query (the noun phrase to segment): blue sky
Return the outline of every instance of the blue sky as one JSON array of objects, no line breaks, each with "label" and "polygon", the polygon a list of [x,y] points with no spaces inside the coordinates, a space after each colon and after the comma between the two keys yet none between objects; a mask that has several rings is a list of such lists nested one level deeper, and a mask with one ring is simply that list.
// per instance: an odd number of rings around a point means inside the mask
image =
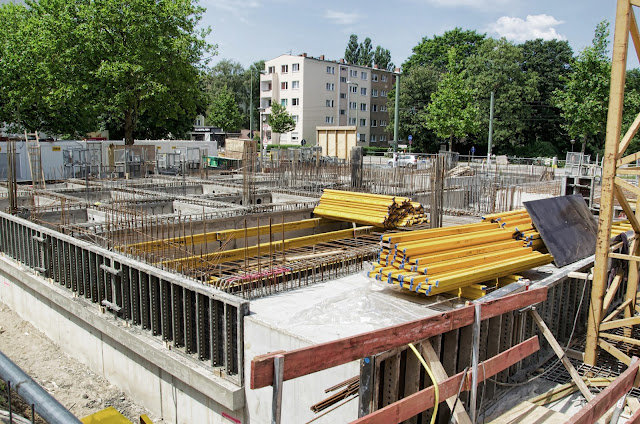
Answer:
[{"label": "blue sky", "polygon": [[[393,62],[399,67],[411,54],[413,48],[424,36],[433,37],[453,28],[474,29],[493,37],[504,37],[515,42],[536,38],[568,40],[575,53],[591,43],[596,25],[603,19],[609,20],[613,34],[616,0],[588,0],[580,2],[565,0],[424,0],[361,1],[259,0],[201,0],[200,4],[207,9],[202,23],[211,27],[210,41],[218,45],[218,55],[213,59],[213,63],[223,59],[231,59],[246,67],[260,59],[268,60],[284,53],[300,54],[304,52],[315,57],[325,54],[326,59],[335,60],[343,57],[350,34],[356,33],[361,41],[370,36],[374,47],[379,45],[390,50]],[[637,67],[637,60],[631,60],[628,67]]]}]

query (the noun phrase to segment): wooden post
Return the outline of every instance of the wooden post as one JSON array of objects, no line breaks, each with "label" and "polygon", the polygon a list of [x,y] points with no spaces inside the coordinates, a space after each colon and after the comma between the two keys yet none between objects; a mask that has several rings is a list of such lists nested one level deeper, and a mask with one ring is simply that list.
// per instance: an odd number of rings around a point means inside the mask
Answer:
[{"label": "wooden post", "polygon": [[613,190],[621,129],[626,67],[626,59],[628,44],[631,6],[629,0],[618,0],[615,27],[609,103],[606,132],[606,138],[602,172],[600,212],[595,254],[595,262],[593,282],[589,312],[585,356],[585,364],[596,365],[597,355],[599,326],[603,316],[602,306],[607,284],[608,259],[613,211]]}]

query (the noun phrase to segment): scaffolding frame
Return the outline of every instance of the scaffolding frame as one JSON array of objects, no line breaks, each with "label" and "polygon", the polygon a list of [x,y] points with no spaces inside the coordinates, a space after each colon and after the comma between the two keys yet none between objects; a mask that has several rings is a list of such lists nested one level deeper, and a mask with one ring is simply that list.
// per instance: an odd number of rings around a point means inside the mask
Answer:
[{"label": "scaffolding frame", "polygon": [[[640,128],[640,113],[622,138],[621,134],[626,68],[630,34],[638,58],[640,58],[640,34],[632,6],[640,6],[640,0],[618,0],[617,5],[614,35],[609,104],[607,123],[601,187],[600,211],[595,253],[595,262],[589,311],[587,335],[584,360],[586,364],[595,365],[598,358],[598,348],[604,349],[615,357],[629,365],[630,358],[616,347],[602,339],[600,334],[607,329],[627,327],[626,331],[630,333],[629,325],[640,324],[640,317],[634,317],[636,309],[638,284],[638,261],[640,261],[640,217],[638,210],[634,211],[626,193],[631,193],[636,196],[636,202],[640,196],[640,188],[624,180],[621,175],[640,175],[640,167],[620,169],[624,165],[630,164],[640,159],[640,152],[625,155],[631,141]],[[619,288],[623,289],[623,275],[619,274],[613,280],[612,284],[608,287],[609,269],[609,261],[613,258],[625,260],[630,264],[624,305],[624,319],[614,319],[607,315],[608,304],[607,299],[612,297]],[[613,253],[615,246],[611,246],[611,232],[614,215],[614,197],[618,201],[633,227],[634,233],[628,255]],[[619,309],[614,318],[623,311]]]}]

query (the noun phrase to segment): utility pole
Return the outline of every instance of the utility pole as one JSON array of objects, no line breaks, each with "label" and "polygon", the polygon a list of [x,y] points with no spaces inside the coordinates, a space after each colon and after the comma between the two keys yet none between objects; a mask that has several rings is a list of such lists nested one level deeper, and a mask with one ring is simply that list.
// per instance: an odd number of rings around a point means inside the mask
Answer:
[{"label": "utility pole", "polygon": [[490,115],[489,124],[488,145],[487,162],[489,166],[491,161],[492,139],[493,122],[494,112],[494,91],[491,92],[490,103]]},{"label": "utility pole", "polygon": [[399,112],[399,102],[400,80],[400,75],[398,72],[396,75],[396,85],[395,100],[394,123],[394,154],[397,154],[398,144],[398,134]]}]

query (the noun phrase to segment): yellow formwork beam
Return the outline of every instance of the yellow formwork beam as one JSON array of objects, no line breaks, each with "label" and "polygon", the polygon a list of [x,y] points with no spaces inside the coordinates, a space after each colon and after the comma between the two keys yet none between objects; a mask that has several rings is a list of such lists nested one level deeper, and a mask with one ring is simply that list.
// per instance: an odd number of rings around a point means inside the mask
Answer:
[{"label": "yellow formwork beam", "polygon": [[[224,241],[241,238],[245,237],[245,228],[241,229],[234,229],[195,234],[191,236],[183,236],[138,243],[127,246],[127,249],[133,249],[139,252],[153,252],[169,246],[184,246],[199,245],[205,243],[216,241]],[[257,236],[258,232],[262,235],[266,235],[270,232],[277,233],[286,232],[310,228],[314,228],[331,223],[331,221],[323,218],[314,218],[304,220],[268,225],[264,225],[259,227],[248,227],[246,230],[246,237],[252,237]]]},{"label": "yellow formwork beam", "polygon": [[432,240],[417,244],[407,245],[406,247],[401,244],[397,245],[397,250],[405,256],[413,256],[422,255],[456,249],[489,243],[499,241],[511,239],[511,234],[505,231],[499,230],[494,231],[480,232],[453,237],[449,237]]},{"label": "yellow formwork beam", "polygon": [[268,254],[268,252],[278,252],[287,249],[309,246],[320,243],[351,238],[370,233],[373,227],[368,226],[351,229],[330,232],[288,239],[275,241],[271,243],[262,243],[258,245],[239,248],[215,252],[200,256],[192,256],[184,258],[163,261],[162,264],[172,267],[185,268],[195,268],[206,267],[212,263],[216,264],[238,260],[257,255],[259,250],[263,254]]},{"label": "yellow formwork beam", "polygon": [[521,246],[511,250],[507,250],[494,253],[476,255],[464,257],[453,260],[417,267],[416,271],[427,275],[431,275],[454,271],[466,268],[470,266],[485,264],[490,261],[502,259],[514,258],[527,255],[532,252],[532,248],[524,248]]},{"label": "yellow formwork beam", "polygon": [[397,233],[385,234],[382,237],[382,242],[393,244],[430,239],[446,236],[476,232],[498,228],[495,223],[476,223],[450,227],[428,229]]},{"label": "yellow formwork beam", "polygon": [[527,213],[526,209],[519,209],[517,210],[497,213],[486,215],[482,217],[482,220],[489,220],[489,221],[498,219],[502,219],[507,217],[520,215],[527,214]]},{"label": "yellow formwork beam", "polygon": [[496,242],[484,245],[474,246],[469,248],[433,254],[427,256],[411,257],[406,258],[408,262],[417,265],[423,265],[431,263],[435,263],[463,257],[468,256],[497,251],[507,250],[515,247],[522,248],[522,242],[514,240]]},{"label": "yellow formwork beam", "polygon": [[409,198],[403,197],[376,194],[360,192],[344,191],[340,190],[328,189],[324,189],[322,193],[328,193],[342,195],[348,198],[359,198],[376,199],[394,201],[397,203],[404,202],[408,202],[412,201]]}]

